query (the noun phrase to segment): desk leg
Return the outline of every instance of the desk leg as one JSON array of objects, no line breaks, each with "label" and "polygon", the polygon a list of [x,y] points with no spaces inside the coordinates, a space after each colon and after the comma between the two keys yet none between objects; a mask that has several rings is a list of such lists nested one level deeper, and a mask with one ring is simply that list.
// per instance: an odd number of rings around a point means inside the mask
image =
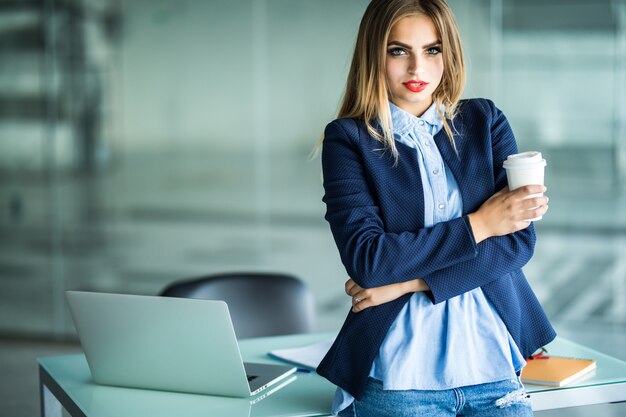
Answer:
[{"label": "desk leg", "polygon": [[41,417],[87,417],[79,407],[47,372],[40,364],[39,369],[40,403]]},{"label": "desk leg", "polygon": [[63,417],[63,408],[60,402],[48,388],[47,386],[42,383],[40,386],[42,402],[41,400],[41,417]]}]

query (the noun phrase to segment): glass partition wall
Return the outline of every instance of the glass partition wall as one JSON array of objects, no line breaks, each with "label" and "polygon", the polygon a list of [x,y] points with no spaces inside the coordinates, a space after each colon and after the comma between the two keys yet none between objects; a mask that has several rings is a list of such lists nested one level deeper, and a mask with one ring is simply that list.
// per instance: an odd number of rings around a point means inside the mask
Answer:
[{"label": "glass partition wall", "polygon": [[[337,111],[359,21],[368,1],[221,0],[176,2],[47,0],[42,2],[6,2],[0,5],[0,252],[0,334],[64,338],[73,334],[62,294],[67,288],[155,295],[170,281],[224,271],[285,271],[301,277],[312,289],[317,301],[320,331],[337,329],[350,305],[342,290],[345,274],[324,217],[319,159],[310,157],[326,125]],[[536,224],[539,236],[536,254],[525,270],[551,318],[560,325],[573,327],[583,322],[626,334],[626,222],[625,197],[626,153],[625,0],[450,0],[459,22],[467,53],[469,82],[465,97],[490,97],[507,114],[522,150],[541,150],[548,162],[546,181],[551,199],[549,215]]]},{"label": "glass partition wall", "polygon": [[77,259],[76,265],[86,265],[86,254],[95,253],[106,242],[98,225],[106,196],[100,193],[97,186],[107,171],[98,170],[108,164],[115,141],[121,137],[113,110],[113,87],[121,15],[118,3],[67,1],[7,1],[0,4],[0,199],[0,332],[10,334],[61,335],[66,332],[63,293],[74,276],[83,275],[68,259]]}]

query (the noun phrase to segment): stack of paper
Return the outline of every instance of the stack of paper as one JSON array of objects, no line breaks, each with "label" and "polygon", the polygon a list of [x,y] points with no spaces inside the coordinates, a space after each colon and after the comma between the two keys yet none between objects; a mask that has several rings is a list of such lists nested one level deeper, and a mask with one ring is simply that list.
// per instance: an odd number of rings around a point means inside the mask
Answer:
[{"label": "stack of paper", "polygon": [[335,338],[296,348],[271,350],[268,355],[312,370],[316,369],[319,364],[332,345]]}]

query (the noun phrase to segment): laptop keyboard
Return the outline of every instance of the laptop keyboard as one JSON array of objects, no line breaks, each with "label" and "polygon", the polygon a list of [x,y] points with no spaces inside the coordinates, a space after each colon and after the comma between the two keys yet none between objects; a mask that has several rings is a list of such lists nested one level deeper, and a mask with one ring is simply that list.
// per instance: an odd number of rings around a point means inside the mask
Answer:
[{"label": "laptop keyboard", "polygon": [[258,376],[251,375],[247,375],[247,378],[248,382],[249,382],[257,378]]}]

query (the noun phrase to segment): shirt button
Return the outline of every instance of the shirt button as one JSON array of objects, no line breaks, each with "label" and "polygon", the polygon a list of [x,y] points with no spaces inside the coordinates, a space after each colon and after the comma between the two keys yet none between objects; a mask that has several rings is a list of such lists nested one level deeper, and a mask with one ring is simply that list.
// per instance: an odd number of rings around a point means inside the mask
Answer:
[{"label": "shirt button", "polygon": [[424,125],[424,121],[423,120],[419,120],[418,123],[421,127],[422,126]]},{"label": "shirt button", "polygon": [[439,169],[435,169],[431,172],[435,175],[437,175],[439,173]]},{"label": "shirt button", "polygon": [[427,140],[425,144],[426,146],[427,147],[431,147],[431,143],[428,141]]},{"label": "shirt button", "polygon": [[438,205],[439,210],[440,209],[444,209],[445,208],[445,204],[441,203]]}]

